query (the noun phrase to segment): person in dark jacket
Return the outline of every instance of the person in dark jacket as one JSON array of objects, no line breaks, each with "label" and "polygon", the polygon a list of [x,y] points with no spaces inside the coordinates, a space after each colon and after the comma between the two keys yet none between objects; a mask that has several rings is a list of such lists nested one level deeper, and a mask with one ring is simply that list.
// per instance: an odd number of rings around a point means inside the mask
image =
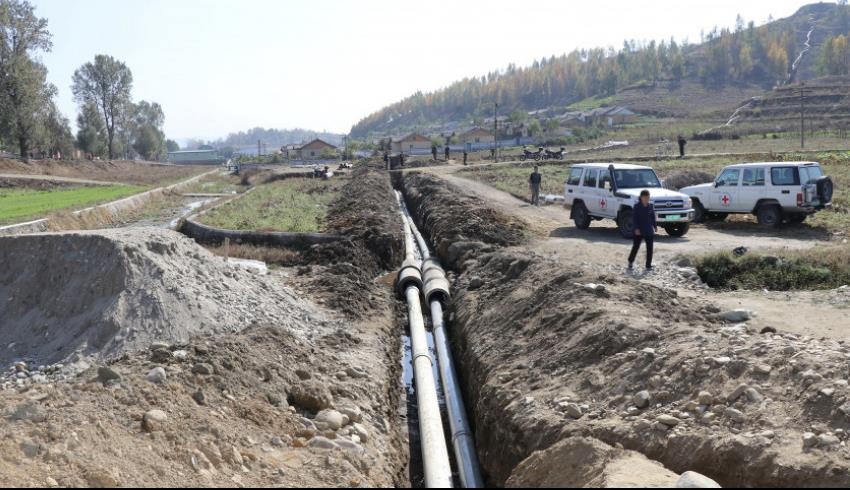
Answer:
[{"label": "person in dark jacket", "polygon": [[437,161],[437,156],[438,152],[437,147],[436,145],[432,145],[431,152],[432,150],[432,156],[434,161]]},{"label": "person in dark jacket", "polygon": [[678,135],[678,143],[680,151],[680,159],[684,159],[685,157],[685,148],[687,144],[687,140],[682,135]]},{"label": "person in dark jacket", "polygon": [[540,206],[540,191],[542,180],[542,176],[539,172],[539,167],[535,165],[534,170],[529,179],[532,197],[531,199],[532,205],[536,206]]},{"label": "person in dark jacket", "polygon": [[629,257],[629,261],[628,270],[633,270],[635,261],[642,242],[646,243],[647,250],[646,267],[647,271],[653,271],[654,238],[657,231],[657,225],[655,209],[650,199],[650,193],[647,189],[641,192],[639,203],[638,201],[633,210],[634,241],[631,253]]},{"label": "person in dark jacket", "polygon": [[451,151],[449,146],[447,145],[446,144],[444,154],[445,152],[445,159],[447,163],[450,159]]}]

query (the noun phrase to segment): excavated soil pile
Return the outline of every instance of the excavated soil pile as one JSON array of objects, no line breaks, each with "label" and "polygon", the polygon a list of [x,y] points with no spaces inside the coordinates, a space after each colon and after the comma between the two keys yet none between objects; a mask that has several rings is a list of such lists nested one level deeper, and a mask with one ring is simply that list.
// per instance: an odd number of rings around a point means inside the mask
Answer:
[{"label": "excavated soil pile", "polygon": [[[404,465],[404,453],[398,451],[396,434],[388,422],[395,417],[395,380],[389,349],[376,342],[378,331],[349,336],[336,322],[320,322],[292,333],[272,326],[252,327],[235,334],[196,337],[184,344],[154,344],[149,349],[129,354],[105,368],[92,367],[80,375],[62,380],[62,373],[32,376],[22,386],[0,392],[0,484],[4,487],[264,487],[305,488],[328,487],[393,487]],[[390,325],[379,333],[386,338]]]},{"label": "excavated soil pile", "polygon": [[418,173],[409,173],[402,178],[405,198],[421,229],[426,230],[441,256],[451,255],[447,261],[447,265],[454,267],[459,258],[458,254],[459,250],[449,253],[449,247],[454,244],[467,243],[480,243],[485,245],[506,246],[521,244],[527,239],[524,224],[488,207],[479,199],[466,195],[458,189],[435,176]]},{"label": "excavated soil pile", "polygon": [[0,349],[0,364],[22,360],[45,364],[64,362],[85,354],[104,358],[149,345],[154,341],[183,341],[196,334],[236,332],[256,323],[269,323],[285,327],[311,319],[310,307],[287,289],[271,287],[266,279],[229,266],[181,235],[169,231],[152,229],[124,229],[95,232],[36,235],[0,238],[0,335],[4,341]]},{"label": "excavated soil pile", "polygon": [[[850,453],[847,449],[850,411],[847,363],[850,347],[841,341],[819,340],[768,330],[761,334],[748,327],[749,312],[722,313],[718,308],[679,297],[676,291],[649,286],[618,275],[596,273],[582,267],[580,258],[574,267],[564,266],[523,247],[488,251],[478,248],[458,262],[452,323],[457,355],[465,378],[481,462],[492,484],[575,484],[574,476],[563,474],[563,481],[541,480],[535,469],[575,463],[587,453],[562,447],[562,441],[587,436],[615,447],[636,451],[678,473],[697,471],[731,487],[847,486],[850,482]],[[426,201],[426,207],[417,209],[436,238],[462,235],[463,221],[454,232],[450,221],[435,225],[432,216],[465,216],[478,212],[466,202]],[[408,196],[424,189],[407,187]],[[440,246],[450,252],[458,243]]]},{"label": "excavated soil pile", "polygon": [[375,300],[379,292],[386,289],[376,285],[374,279],[395,269],[401,264],[404,253],[402,226],[396,199],[388,175],[369,165],[362,165],[355,170],[352,179],[341,191],[328,213],[327,228],[329,233],[348,238],[341,242],[314,246],[306,254],[305,261],[310,264],[318,264],[313,269],[321,268],[322,274],[311,269],[307,287],[316,294],[322,296],[327,305],[344,312],[351,317],[360,317],[381,305]]}]

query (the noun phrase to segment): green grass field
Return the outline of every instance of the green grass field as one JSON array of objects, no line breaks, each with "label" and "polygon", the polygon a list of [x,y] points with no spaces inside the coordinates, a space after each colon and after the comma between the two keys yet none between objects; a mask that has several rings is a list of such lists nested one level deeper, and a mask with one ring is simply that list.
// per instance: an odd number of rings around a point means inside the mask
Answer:
[{"label": "green grass field", "polygon": [[310,233],[325,231],[325,220],[330,204],[343,184],[341,180],[325,181],[317,179],[289,179],[260,186],[247,195],[216,208],[201,217],[202,223],[212,227],[243,231],[268,231]]},{"label": "green grass field", "polygon": [[146,187],[117,185],[109,186],[75,187],[44,191],[27,189],[6,189],[0,190],[0,224],[9,224],[37,219],[57,211],[72,211],[115,200],[145,191]]}]

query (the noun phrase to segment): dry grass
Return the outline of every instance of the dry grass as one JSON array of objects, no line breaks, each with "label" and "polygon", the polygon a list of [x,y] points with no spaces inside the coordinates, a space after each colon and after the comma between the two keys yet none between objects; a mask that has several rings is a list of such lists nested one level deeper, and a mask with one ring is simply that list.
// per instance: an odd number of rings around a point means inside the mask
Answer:
[{"label": "dry grass", "polygon": [[765,253],[751,253],[739,258],[727,252],[708,255],[697,259],[697,268],[702,279],[710,286],[715,288],[735,290],[758,290],[767,289],[773,291],[814,290],[833,289],[850,284],[850,249],[844,245],[803,251],[791,251],[773,255]]}]

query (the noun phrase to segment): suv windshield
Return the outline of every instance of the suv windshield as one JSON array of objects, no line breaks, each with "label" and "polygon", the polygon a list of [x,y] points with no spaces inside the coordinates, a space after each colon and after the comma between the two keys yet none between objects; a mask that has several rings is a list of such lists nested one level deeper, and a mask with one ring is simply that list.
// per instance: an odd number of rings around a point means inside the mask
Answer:
[{"label": "suv windshield", "polygon": [[801,182],[804,184],[816,184],[819,179],[824,176],[822,169],[818,166],[804,166],[800,168],[800,172]]},{"label": "suv windshield", "polygon": [[649,188],[662,188],[661,182],[653,169],[630,169],[628,170],[615,170],[614,175],[618,188],[624,189]]}]

